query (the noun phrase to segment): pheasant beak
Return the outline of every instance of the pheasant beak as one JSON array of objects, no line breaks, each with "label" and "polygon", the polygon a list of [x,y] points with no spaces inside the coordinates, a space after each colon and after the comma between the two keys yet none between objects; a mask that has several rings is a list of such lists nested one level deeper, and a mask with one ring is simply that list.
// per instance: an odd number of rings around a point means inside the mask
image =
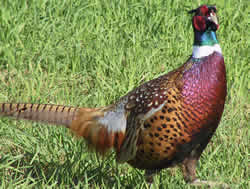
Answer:
[{"label": "pheasant beak", "polygon": [[208,15],[208,20],[209,20],[214,23],[214,24],[218,26],[218,20],[215,12],[213,11],[212,10],[209,16]]},{"label": "pheasant beak", "polygon": [[211,10],[211,11],[208,16],[207,19],[207,21],[208,19],[210,23],[213,23],[209,26],[211,26],[212,30],[216,31],[217,29],[218,31],[219,27],[218,19],[215,12],[213,11],[215,10]]}]

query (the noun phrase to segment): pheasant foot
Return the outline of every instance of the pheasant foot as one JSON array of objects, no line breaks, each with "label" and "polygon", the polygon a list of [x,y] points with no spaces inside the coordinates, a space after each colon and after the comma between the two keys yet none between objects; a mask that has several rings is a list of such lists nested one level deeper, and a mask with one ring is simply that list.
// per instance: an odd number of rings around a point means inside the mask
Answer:
[{"label": "pheasant foot", "polygon": [[223,182],[212,181],[196,179],[194,181],[190,182],[190,185],[197,186],[202,186],[206,185],[210,188],[214,188],[227,189],[231,189],[229,185]]}]

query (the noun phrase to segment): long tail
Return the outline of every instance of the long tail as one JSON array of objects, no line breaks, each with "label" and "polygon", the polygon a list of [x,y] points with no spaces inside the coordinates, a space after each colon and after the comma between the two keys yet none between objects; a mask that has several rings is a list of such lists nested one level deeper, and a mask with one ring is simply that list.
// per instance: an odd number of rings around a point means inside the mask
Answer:
[{"label": "long tail", "polygon": [[27,104],[15,103],[17,104],[9,103],[0,103],[0,116],[5,116],[12,117],[18,119],[32,120],[33,121],[49,123],[49,124],[62,125],[69,127],[74,119],[79,108],[69,107],[61,105],[38,104]]},{"label": "long tail", "polygon": [[78,136],[84,137],[88,143],[91,148],[104,155],[109,149],[114,148],[119,151],[124,138],[124,135],[126,127],[126,123],[123,114],[117,113],[113,110],[110,110],[110,107],[106,108],[78,108],[60,105],[38,104],[4,103],[0,103],[0,116],[4,116],[11,117],[18,119],[22,119],[46,123],[56,125],[61,125],[65,126],[70,129]]}]

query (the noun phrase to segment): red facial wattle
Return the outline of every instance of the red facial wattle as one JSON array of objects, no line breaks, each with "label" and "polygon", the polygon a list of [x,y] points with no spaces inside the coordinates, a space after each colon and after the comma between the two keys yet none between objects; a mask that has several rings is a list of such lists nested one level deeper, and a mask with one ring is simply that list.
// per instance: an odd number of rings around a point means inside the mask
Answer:
[{"label": "red facial wattle", "polygon": [[196,30],[201,31],[205,31],[206,27],[206,21],[203,16],[194,16],[193,19],[193,25]]},{"label": "red facial wattle", "polygon": [[200,11],[202,15],[207,16],[209,16],[209,8],[205,5],[204,5],[200,7]]}]

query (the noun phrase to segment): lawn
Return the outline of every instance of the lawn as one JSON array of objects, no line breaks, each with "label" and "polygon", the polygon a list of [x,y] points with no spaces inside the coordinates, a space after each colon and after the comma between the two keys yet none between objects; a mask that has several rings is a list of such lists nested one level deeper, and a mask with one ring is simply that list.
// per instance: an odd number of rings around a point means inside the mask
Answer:
[{"label": "lawn", "polygon": [[[114,102],[141,83],[173,70],[185,62],[192,52],[193,31],[191,24],[191,16],[186,12],[198,6],[198,1],[181,1],[153,0],[143,1],[133,0],[129,1],[123,0],[64,0],[60,1],[52,0],[3,0],[0,7],[0,102],[15,102],[46,103],[88,107],[104,106]],[[118,165],[115,161],[114,154],[110,153],[106,158],[102,159],[94,153],[89,153],[84,141],[75,137],[65,128],[1,118],[0,123],[0,188],[143,188],[147,186],[143,176],[144,172],[133,168],[126,164]],[[249,72],[250,68],[249,29],[249,21],[247,15],[250,3],[246,0],[216,0],[208,3],[217,5],[220,27],[217,33],[223,51],[227,71],[228,93],[225,109],[220,125],[212,140],[204,152],[200,161],[197,172],[199,178],[207,180],[215,180],[228,183],[233,189],[250,188],[249,173],[249,129],[250,95]],[[154,188],[195,188],[185,183],[179,168],[165,170],[155,177]]]}]

